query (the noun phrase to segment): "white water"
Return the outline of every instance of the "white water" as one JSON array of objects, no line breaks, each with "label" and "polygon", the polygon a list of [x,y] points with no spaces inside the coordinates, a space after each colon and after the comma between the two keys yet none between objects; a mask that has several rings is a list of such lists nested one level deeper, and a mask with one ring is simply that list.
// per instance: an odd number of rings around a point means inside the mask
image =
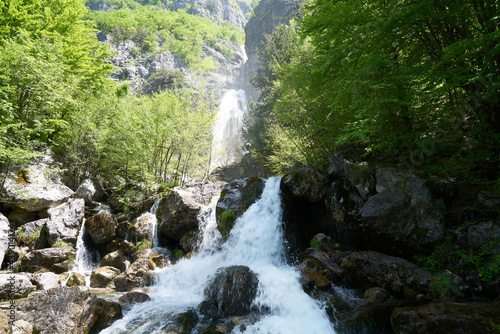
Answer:
[{"label": "white water", "polygon": [[70,273],[74,272],[82,274],[85,276],[86,286],[89,286],[90,280],[90,272],[95,269],[99,267],[99,253],[96,251],[92,251],[87,248],[84,241],[85,229],[85,219],[83,219],[81,228],[78,235],[76,246],[76,251],[74,263]]},{"label": "white water", "polygon": [[177,264],[165,268],[161,273],[159,282],[151,294],[152,301],[136,305],[121,319],[100,333],[158,333],[165,333],[167,324],[175,319],[174,315],[184,312],[191,307],[195,308],[204,300],[203,291],[206,283],[218,268],[234,265],[246,265],[257,274],[259,281],[258,293],[254,304],[261,309],[270,310],[255,323],[249,324],[242,333],[237,325],[232,333],[293,334],[324,334],[335,333],[333,327],[326,314],[317,301],[310,298],[303,290],[299,282],[299,273],[285,263],[283,251],[281,208],[279,189],[280,178],[273,178],[266,181],[265,189],[260,199],[254,204],[237,220],[226,243],[221,245],[221,238],[216,228],[215,215],[215,206],[217,199],[212,200],[211,205],[203,210],[199,217],[203,238],[198,252],[190,258],[180,260]]},{"label": "white water", "polygon": [[244,115],[247,113],[246,98],[245,90],[236,90],[232,89],[227,91],[222,100],[217,115],[213,132],[212,159],[211,167],[213,168],[226,166],[240,161],[244,154],[244,143],[242,131]]}]

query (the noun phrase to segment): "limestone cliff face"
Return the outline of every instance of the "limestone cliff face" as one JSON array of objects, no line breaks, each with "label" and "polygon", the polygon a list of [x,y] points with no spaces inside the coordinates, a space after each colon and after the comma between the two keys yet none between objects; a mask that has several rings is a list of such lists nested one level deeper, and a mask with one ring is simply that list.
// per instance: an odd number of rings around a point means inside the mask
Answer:
[{"label": "limestone cliff face", "polygon": [[189,14],[195,15],[209,19],[215,23],[220,24],[224,21],[230,24],[233,24],[243,29],[247,21],[244,15],[249,9],[245,2],[240,2],[236,3],[231,0],[195,0],[194,2],[191,0],[173,0],[172,10],[184,9],[188,7],[187,12]]},{"label": "limestone cliff face", "polygon": [[298,14],[302,1],[292,0],[261,0],[254,10],[254,16],[249,20],[245,27],[246,38],[245,43],[245,48],[248,59],[243,69],[242,78],[243,87],[246,92],[247,96],[257,102],[260,92],[250,84],[251,77],[256,74],[259,67],[260,67],[257,55],[258,50],[265,39],[265,34],[271,34],[278,25],[287,23]]}]

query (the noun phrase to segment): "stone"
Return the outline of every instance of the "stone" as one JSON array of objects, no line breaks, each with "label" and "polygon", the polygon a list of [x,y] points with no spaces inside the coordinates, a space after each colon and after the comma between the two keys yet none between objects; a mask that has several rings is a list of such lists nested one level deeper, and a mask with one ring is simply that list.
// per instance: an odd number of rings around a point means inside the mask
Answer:
[{"label": "stone", "polygon": [[147,213],[140,216],[135,219],[130,227],[127,232],[127,239],[131,240],[135,243],[139,242],[144,239],[153,240],[154,228],[157,221],[155,215],[150,213]]},{"label": "stone", "polygon": [[16,207],[13,211],[9,213],[8,218],[9,222],[13,223],[16,227],[16,228],[28,223],[37,219],[37,215],[36,212],[28,211],[20,207]]},{"label": "stone", "polygon": [[12,329],[11,331],[12,326],[9,323],[10,319],[9,318],[5,313],[4,311],[0,310],[0,334],[12,334]]},{"label": "stone", "polygon": [[68,280],[66,282],[66,286],[70,287],[79,286],[85,286],[85,279],[84,275],[81,274],[76,272],[72,272],[69,276]]},{"label": "stone", "polygon": [[23,320],[17,320],[16,322],[15,320],[13,327],[12,326],[13,332],[13,334],[33,334],[34,332],[34,328],[33,324]]},{"label": "stone", "polygon": [[388,291],[382,288],[378,287],[374,287],[374,288],[367,289],[364,294],[364,305],[379,304],[385,303],[393,298]]},{"label": "stone", "polygon": [[120,271],[124,271],[127,269],[126,258],[121,250],[117,250],[117,251],[110,253],[106,255],[101,259],[100,266],[103,267],[107,266],[111,266],[120,270]]},{"label": "stone", "polygon": [[97,288],[104,288],[108,287],[121,272],[120,270],[114,267],[110,266],[105,266],[99,268],[92,271],[90,277],[90,287]]},{"label": "stone", "polygon": [[439,241],[443,239],[445,230],[444,223],[444,201],[434,199],[424,180],[410,173],[392,168],[382,168],[377,170],[377,189],[379,193],[369,198],[361,209],[361,223],[364,239],[371,249],[398,256],[411,256],[416,253],[425,253],[431,251]]},{"label": "stone", "polygon": [[146,258],[140,258],[130,265],[130,267],[124,272],[120,274],[114,279],[114,283],[117,291],[128,291],[132,289],[140,286],[142,281],[149,271],[155,269],[156,266],[153,262]]},{"label": "stone", "polygon": [[9,247],[9,240],[10,224],[7,218],[1,212],[0,214],[0,266],[1,266],[4,260],[5,255]]},{"label": "stone", "polygon": [[426,305],[404,307],[395,309],[391,316],[391,323],[395,334],[412,333],[427,333],[431,334],[452,333],[483,334],[497,332],[491,324],[498,325],[498,319],[500,319],[500,301],[488,302],[474,302],[456,303],[437,301]]},{"label": "stone", "polygon": [[116,236],[116,228],[118,223],[115,217],[111,214],[107,212],[102,212],[102,213],[95,215],[91,217],[85,221],[85,226],[86,230],[90,235],[95,244],[99,245],[107,243],[114,239]]},{"label": "stone", "polygon": [[17,311],[16,317],[24,320],[34,325],[34,332],[42,334],[72,334],[87,333],[91,331],[98,332],[111,324],[116,320],[121,317],[121,307],[116,303],[103,300],[98,298],[85,287],[63,287],[48,290],[38,291],[26,298],[16,302]]},{"label": "stone", "polygon": [[179,243],[182,249],[187,253],[194,251],[195,251],[199,243],[199,232],[200,231],[197,230],[193,231],[189,231],[184,234],[179,241]]},{"label": "stone", "polygon": [[284,176],[281,180],[280,188],[285,193],[294,198],[302,198],[311,203],[318,202],[324,199],[329,187],[330,182],[329,182],[328,178],[310,166],[305,166]]},{"label": "stone", "polygon": [[67,201],[73,193],[71,189],[62,184],[56,163],[51,152],[47,151],[44,155],[33,160],[25,166],[12,169],[12,172],[7,175],[4,186],[5,198],[4,202],[13,206],[19,206],[28,211],[40,211],[44,209],[58,206]]},{"label": "stone", "polygon": [[311,241],[311,247],[320,251],[328,253],[336,252],[336,251],[340,250],[340,245],[337,243],[331,238],[322,233],[318,233]]},{"label": "stone", "polygon": [[146,302],[151,300],[151,298],[146,294],[142,292],[138,291],[130,291],[125,294],[119,298],[119,302],[128,304],[135,303],[141,303]]},{"label": "stone", "polygon": [[45,232],[49,246],[52,247],[56,241],[60,240],[75,245],[76,243],[77,235],[84,217],[85,209],[85,204],[83,199],[69,199],[67,202],[54,208],[49,208],[48,213],[49,217],[46,223],[46,228]]},{"label": "stone", "polygon": [[342,282],[344,277],[344,270],[338,265],[330,259],[326,253],[317,250],[312,248],[310,248],[305,251],[305,256],[314,260],[319,264],[324,271],[325,269],[325,274],[328,279],[333,282],[338,283]]},{"label": "stone", "polygon": [[20,260],[20,271],[31,272],[33,273],[41,270],[46,269],[55,273],[58,274],[68,271],[72,267],[75,256],[75,251],[73,247],[61,247],[59,248],[48,248],[32,251],[23,256]]},{"label": "stone", "polygon": [[[226,186],[222,191],[216,207],[216,213],[217,227],[224,239],[227,237],[234,224],[234,221],[246,211],[250,205],[256,202],[262,194],[264,187],[264,182],[261,178],[251,177],[245,179],[235,180]],[[229,215],[230,210],[232,210],[232,214]]]},{"label": "stone", "polygon": [[420,294],[426,294],[433,276],[419,267],[403,259],[371,251],[365,252],[352,252],[348,256],[344,257],[340,265],[356,286],[364,289],[368,289],[374,287],[379,287],[383,288],[396,297],[414,298]]},{"label": "stone", "polygon": [[105,201],[108,196],[109,196],[99,181],[90,179],[86,179],[78,188],[75,193],[75,198],[83,198],[86,204],[88,205],[94,202],[100,202]]},{"label": "stone", "polygon": [[36,287],[32,284],[28,276],[17,274],[0,274],[0,300],[5,301],[11,299],[17,299],[26,297],[32,292],[36,290]]},{"label": "stone", "polygon": [[47,290],[52,288],[56,288],[61,286],[60,282],[59,275],[56,274],[51,272],[44,272],[42,273],[37,273],[33,274],[31,278],[31,282],[36,286],[38,290]]},{"label": "stone", "polygon": [[488,241],[492,241],[500,239],[500,226],[491,221],[489,222],[483,222],[473,226],[470,226],[468,230],[467,237],[469,246],[476,249],[481,249],[481,247],[485,245]]},{"label": "stone", "polygon": [[203,308],[215,311],[218,315],[225,316],[239,316],[248,314],[252,303],[257,293],[258,279],[255,273],[245,266],[232,266],[230,267],[220,268],[216,271],[215,275],[207,284],[204,290],[205,299]]},{"label": "stone", "polygon": [[306,291],[317,288],[322,289],[331,287],[331,283],[325,276],[323,272],[317,270],[311,260],[305,260],[299,265],[298,269],[301,274],[300,282]]}]

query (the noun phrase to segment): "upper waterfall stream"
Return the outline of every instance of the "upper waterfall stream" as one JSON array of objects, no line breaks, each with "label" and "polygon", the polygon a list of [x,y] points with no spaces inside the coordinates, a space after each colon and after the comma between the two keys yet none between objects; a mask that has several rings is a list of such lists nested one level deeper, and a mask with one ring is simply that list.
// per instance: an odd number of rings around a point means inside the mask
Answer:
[{"label": "upper waterfall stream", "polygon": [[299,282],[299,273],[285,262],[281,216],[280,177],[267,180],[261,198],[255,203],[240,217],[236,221],[226,243],[221,243],[221,237],[216,227],[215,212],[216,198],[200,212],[199,219],[202,238],[198,253],[189,258],[182,259],[174,265],[166,267],[161,271],[159,281],[150,294],[152,301],[134,305],[123,318],[101,333],[164,333],[168,324],[175,321],[175,316],[184,312],[189,308],[196,308],[204,299],[203,291],[207,282],[215,273],[218,268],[236,265],[245,265],[257,274],[259,281],[258,292],[254,304],[258,309],[267,310],[252,323],[247,323],[245,327],[236,326],[232,333],[299,334],[309,333],[323,334],[334,333],[334,329],[325,312],[316,301],[310,298],[303,290]]}]

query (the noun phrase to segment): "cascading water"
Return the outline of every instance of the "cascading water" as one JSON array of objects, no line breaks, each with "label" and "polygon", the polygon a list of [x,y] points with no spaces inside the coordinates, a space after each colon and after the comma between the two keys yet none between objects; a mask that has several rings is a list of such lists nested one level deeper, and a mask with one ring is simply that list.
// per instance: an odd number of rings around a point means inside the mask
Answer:
[{"label": "cascading water", "polygon": [[85,276],[87,286],[89,285],[90,273],[93,270],[99,267],[99,252],[90,250],[85,244],[84,238],[86,233],[85,230],[85,219],[83,219],[82,224],[78,236],[76,246],[76,251],[74,263],[72,268],[70,272],[74,272],[82,274]]},{"label": "cascading water", "polygon": [[295,334],[313,333],[320,334],[336,333],[323,308],[304,292],[299,282],[299,273],[290,266],[285,263],[281,215],[280,178],[273,178],[266,181],[265,188],[260,199],[255,203],[240,217],[236,221],[226,243],[221,244],[221,238],[216,228],[215,209],[217,199],[213,199],[210,205],[200,213],[199,219],[203,237],[198,252],[189,259],[185,258],[174,265],[166,268],[161,272],[158,285],[153,288],[150,302],[135,305],[124,317],[101,333],[164,333],[169,324],[175,322],[175,316],[191,308],[196,308],[204,298],[203,293],[206,283],[215,273],[218,268],[236,265],[246,265],[257,274],[259,281],[258,293],[254,303],[258,308],[269,310],[257,320],[247,324],[246,328],[235,327],[232,333]]},{"label": "cascading water", "polygon": [[242,129],[244,116],[247,112],[246,99],[245,91],[241,89],[237,90],[232,89],[227,91],[222,100],[217,115],[213,132],[212,159],[211,168],[226,166],[240,161],[244,154],[244,143]]}]

